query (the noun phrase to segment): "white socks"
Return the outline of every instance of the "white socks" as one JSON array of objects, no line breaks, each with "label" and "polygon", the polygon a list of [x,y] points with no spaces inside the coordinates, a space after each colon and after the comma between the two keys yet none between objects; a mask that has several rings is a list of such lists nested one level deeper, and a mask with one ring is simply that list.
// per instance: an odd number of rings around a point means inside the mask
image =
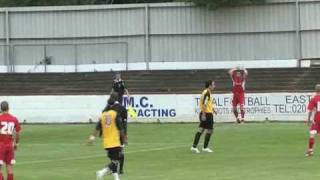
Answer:
[{"label": "white socks", "polygon": [[109,168],[107,168],[109,167],[105,168],[99,171],[99,175],[100,173],[103,177],[104,176],[109,172]]},{"label": "white socks", "polygon": [[[108,167],[106,168],[105,168],[97,172],[97,177],[99,178],[103,178],[103,176],[105,176],[109,171],[110,173],[110,169]],[[114,180],[120,180],[119,175],[118,173],[112,173],[112,174],[114,178]]]},{"label": "white socks", "polygon": [[118,173],[114,173],[112,174],[114,178],[114,180],[120,180]]}]

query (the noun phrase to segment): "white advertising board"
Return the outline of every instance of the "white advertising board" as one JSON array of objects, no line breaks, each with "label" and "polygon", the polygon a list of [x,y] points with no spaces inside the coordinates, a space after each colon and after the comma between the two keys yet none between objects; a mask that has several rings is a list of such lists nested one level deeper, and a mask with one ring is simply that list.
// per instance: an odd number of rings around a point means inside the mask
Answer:
[{"label": "white advertising board", "polygon": [[[16,115],[20,121],[47,123],[63,123],[82,122],[97,121],[102,109],[105,107],[108,96],[94,96],[12,96],[0,97],[0,101],[5,100],[9,101],[12,114]],[[200,94],[186,94],[182,95],[174,94],[169,95],[136,95],[129,97],[124,97],[123,105],[128,106],[133,106],[139,116],[136,118],[130,118],[129,121],[134,122],[198,122],[199,102]],[[307,105],[313,93],[252,93],[246,95],[245,109],[247,121],[263,121],[267,119],[277,121],[301,121],[306,119]],[[232,94],[214,94],[214,100],[216,105],[216,109],[218,113],[215,117],[215,122],[230,122],[234,121],[231,104],[232,100]]]}]

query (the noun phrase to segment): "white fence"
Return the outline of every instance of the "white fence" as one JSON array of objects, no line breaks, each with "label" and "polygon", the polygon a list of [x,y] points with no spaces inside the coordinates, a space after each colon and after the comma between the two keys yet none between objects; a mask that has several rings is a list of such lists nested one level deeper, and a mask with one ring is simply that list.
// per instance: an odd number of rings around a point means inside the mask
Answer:
[{"label": "white fence", "polygon": [[[108,96],[8,96],[6,97],[1,97],[0,100],[5,100],[9,101],[12,113],[16,115],[20,121],[43,123],[52,123],[56,122],[61,123],[82,122],[97,121],[97,120],[106,104]],[[200,96],[197,94],[190,94],[182,95],[174,94],[172,95],[139,95],[128,98],[124,97],[124,105],[129,105],[134,107],[138,114],[138,118],[130,118],[129,122],[197,122],[199,109],[198,106]],[[306,119],[307,104],[312,96],[312,93],[255,93],[246,95],[246,120],[251,121],[262,121],[266,120],[285,121],[301,121]],[[218,114],[215,118],[215,122],[230,122],[234,121],[231,105],[232,98],[232,94],[214,94]]]}]

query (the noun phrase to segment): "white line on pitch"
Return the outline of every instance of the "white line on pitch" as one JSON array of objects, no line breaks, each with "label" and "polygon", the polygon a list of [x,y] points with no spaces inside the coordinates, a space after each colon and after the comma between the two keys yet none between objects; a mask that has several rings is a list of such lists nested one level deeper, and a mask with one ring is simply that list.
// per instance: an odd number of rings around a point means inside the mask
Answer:
[{"label": "white line on pitch", "polygon": [[[24,146],[50,146],[54,145],[57,146],[55,145],[71,146],[76,146],[83,145],[83,142],[78,142],[80,143],[34,143],[26,144],[22,144],[22,148]],[[186,143],[162,143],[158,142],[160,143],[155,142],[149,143],[144,143],[136,142],[138,143],[133,142],[128,144],[131,145],[177,145],[177,144],[181,145]],[[99,142],[96,143],[99,144]]]},{"label": "white line on pitch", "polygon": [[[45,163],[54,162],[66,161],[77,160],[81,160],[93,158],[100,157],[105,157],[105,155],[101,155],[103,154],[99,155],[83,156],[79,157],[67,158],[60,159],[46,160],[33,161],[17,163],[16,165],[20,165],[35,164]],[[129,154],[145,152],[155,151],[159,151],[171,149],[175,149],[185,147],[189,147],[185,145],[179,145],[181,146],[176,146],[162,147],[146,149],[134,151],[130,151],[125,153],[125,154]]]}]

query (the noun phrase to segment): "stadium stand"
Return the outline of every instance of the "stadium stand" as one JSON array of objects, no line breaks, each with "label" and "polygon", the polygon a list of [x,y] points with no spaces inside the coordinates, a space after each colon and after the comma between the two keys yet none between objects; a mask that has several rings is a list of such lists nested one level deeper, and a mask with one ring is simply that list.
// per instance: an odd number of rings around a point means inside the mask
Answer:
[{"label": "stadium stand", "polygon": [[[113,72],[90,72],[88,73],[24,73],[0,74],[0,95],[78,95],[82,94],[93,95],[108,94],[111,88]],[[216,93],[230,92],[231,84],[226,68],[222,70],[166,70],[144,71],[126,71],[121,74],[132,94],[150,94],[199,93],[203,87],[203,81],[210,78],[216,81]],[[249,78],[247,84],[247,92],[282,92],[286,91],[293,92],[306,91],[313,90],[314,86],[317,82],[320,76],[320,68],[283,68],[279,69],[249,69]]]}]

